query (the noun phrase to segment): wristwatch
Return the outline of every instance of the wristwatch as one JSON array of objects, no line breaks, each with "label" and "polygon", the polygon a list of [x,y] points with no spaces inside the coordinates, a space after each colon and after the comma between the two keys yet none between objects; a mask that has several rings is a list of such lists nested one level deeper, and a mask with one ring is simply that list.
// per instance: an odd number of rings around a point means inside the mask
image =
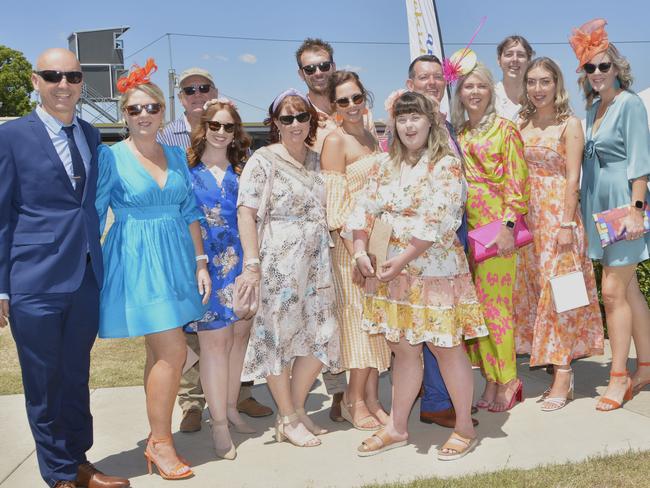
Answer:
[{"label": "wristwatch", "polygon": [[636,200],[634,203],[634,207],[639,210],[642,210],[644,207],[644,202],[640,200]]},{"label": "wristwatch", "polygon": [[505,222],[506,227],[507,227],[512,230],[515,226],[515,222],[510,220]]}]

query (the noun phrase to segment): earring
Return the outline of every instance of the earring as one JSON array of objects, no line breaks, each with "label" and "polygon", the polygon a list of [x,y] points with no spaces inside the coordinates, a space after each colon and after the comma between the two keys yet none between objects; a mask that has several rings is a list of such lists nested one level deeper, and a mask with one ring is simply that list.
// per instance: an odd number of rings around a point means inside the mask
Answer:
[{"label": "earring", "polygon": [[342,124],[343,120],[343,118],[340,114],[336,113],[334,118],[336,123],[339,125]]},{"label": "earring", "polygon": [[369,113],[368,108],[365,108],[363,112],[363,115],[367,115]]}]

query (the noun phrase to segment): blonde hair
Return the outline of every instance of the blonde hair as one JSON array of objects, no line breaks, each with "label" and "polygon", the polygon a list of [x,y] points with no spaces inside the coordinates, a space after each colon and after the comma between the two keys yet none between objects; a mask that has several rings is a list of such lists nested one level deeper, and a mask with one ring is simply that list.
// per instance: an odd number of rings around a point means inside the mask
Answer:
[{"label": "blonde hair", "polygon": [[[603,52],[609,56],[609,58],[618,73],[616,77],[622,89],[627,90],[629,89],[633,82],[633,78],[631,72],[630,62],[623,56],[613,43],[610,42],[608,48]],[[578,80],[578,85],[582,88],[586,102],[586,108],[589,109],[592,105],[595,98],[598,94],[592,87],[588,80],[586,72],[583,71]]]},{"label": "blonde hair", "polygon": [[[443,157],[452,154],[449,145],[449,139],[447,130],[442,125],[438,119],[438,111],[433,102],[428,98],[421,94],[413,92],[405,92],[396,99],[393,106],[393,119],[396,121],[399,116],[413,113],[422,115],[427,118],[431,125],[427,139],[426,150],[430,161],[437,161]],[[399,175],[399,169],[401,162],[406,160],[406,149],[400,139],[398,131],[395,129],[395,135],[392,141],[389,152],[392,164],[392,176]]]},{"label": "blonde hair", "polygon": [[121,95],[119,102],[120,111],[124,111],[128,103],[129,98],[134,92],[139,90],[153,98],[157,103],[161,104],[161,110],[164,114],[165,108],[166,110],[165,96],[161,89],[154,83],[149,82],[141,84],[129,89]]},{"label": "blonde hair", "polygon": [[467,120],[466,110],[460,99],[460,93],[465,83],[470,76],[476,75],[488,84],[490,92],[490,100],[483,116],[483,121],[495,112],[495,86],[493,77],[491,72],[482,62],[477,62],[472,71],[460,78],[455,89],[452,100],[451,121],[456,131],[460,131]]},{"label": "blonde hair", "polygon": [[563,76],[560,68],[555,61],[547,57],[540,57],[535,59],[530,63],[525,71],[523,78],[523,94],[520,101],[521,107],[519,115],[524,122],[528,122],[533,116],[536,111],[536,107],[529,98],[527,94],[527,88],[528,76],[531,70],[540,67],[551,73],[555,84],[554,109],[557,121],[563,122],[573,115],[569,102],[569,96],[564,84]]}]

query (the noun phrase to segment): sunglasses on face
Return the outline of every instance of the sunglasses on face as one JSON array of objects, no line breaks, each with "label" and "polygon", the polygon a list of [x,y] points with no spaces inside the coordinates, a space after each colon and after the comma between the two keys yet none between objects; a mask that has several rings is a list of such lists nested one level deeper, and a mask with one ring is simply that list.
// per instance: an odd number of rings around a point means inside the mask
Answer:
[{"label": "sunglasses on face", "polygon": [[322,62],[317,64],[311,64],[301,67],[304,73],[308,75],[314,75],[317,69],[321,72],[327,72],[330,70],[333,63],[331,61]]},{"label": "sunglasses on face", "polygon": [[602,73],[607,73],[610,69],[613,63],[609,62],[602,62],[604,63],[595,64],[591,63],[587,63],[583,66],[584,70],[587,74],[592,74],[596,71],[596,67]]},{"label": "sunglasses on face", "polygon": [[215,121],[209,121],[208,120],[207,125],[210,131],[218,132],[222,129],[222,126],[226,133],[233,133],[235,129],[235,124],[233,123],[225,123],[223,124],[219,122]]},{"label": "sunglasses on face", "polygon": [[47,70],[37,71],[35,73],[48,83],[60,83],[64,76],[67,82],[71,84],[78,84],[82,82],[83,78],[83,73],[80,71],[68,71]]},{"label": "sunglasses on face", "polygon": [[213,85],[209,84],[201,84],[199,85],[193,85],[185,87],[181,89],[185,95],[190,96],[196,94],[198,88],[198,92],[205,94],[209,92]]},{"label": "sunglasses on face", "polygon": [[288,126],[292,124],[296,119],[300,123],[304,123],[309,121],[311,119],[311,115],[307,112],[303,112],[295,115],[282,115],[278,117],[278,120],[284,125]]},{"label": "sunglasses on face", "polygon": [[359,105],[363,103],[366,98],[364,94],[359,93],[354,95],[351,97],[344,97],[336,99],[335,102],[339,107],[343,108],[347,107],[352,103],[355,105]]},{"label": "sunglasses on face", "polygon": [[129,105],[125,107],[126,111],[129,116],[136,116],[141,114],[144,109],[148,114],[156,114],[160,112],[162,107],[160,103],[150,103],[148,104],[141,104]]}]

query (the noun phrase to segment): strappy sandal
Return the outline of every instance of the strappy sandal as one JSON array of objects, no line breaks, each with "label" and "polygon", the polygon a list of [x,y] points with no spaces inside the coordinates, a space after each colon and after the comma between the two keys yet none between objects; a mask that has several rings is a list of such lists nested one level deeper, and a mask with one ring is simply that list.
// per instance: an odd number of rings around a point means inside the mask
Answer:
[{"label": "strappy sandal", "polygon": [[152,465],[156,467],[161,477],[168,480],[174,480],[187,478],[193,476],[194,474],[189,465],[179,460],[179,461],[172,469],[165,471],[160,465],[160,460],[156,451],[156,445],[161,444],[168,444],[173,445],[173,441],[172,437],[168,437],[159,439],[154,439],[153,437],[149,437],[147,445],[145,449],[144,456],[147,462],[147,466],[149,475],[153,473]]},{"label": "strappy sandal", "polygon": [[357,449],[358,456],[363,457],[369,457],[393,449],[405,446],[407,444],[407,440],[396,440],[389,436],[386,431],[382,429],[363,441],[361,445]]},{"label": "strappy sandal", "polygon": [[298,438],[294,433],[290,433],[286,431],[285,427],[299,420],[298,415],[294,412],[293,414],[286,416],[282,416],[278,415],[276,418],[275,431],[275,437],[277,442],[282,442],[287,440],[296,447],[315,447],[321,445],[321,441],[310,432],[302,438]]},{"label": "strappy sandal", "polygon": [[354,420],[354,413],[357,407],[365,405],[365,401],[361,400],[353,404],[346,401],[345,393],[341,405],[341,414],[343,418],[353,425],[354,429],[365,431],[376,431],[382,427],[381,423],[372,413],[363,418],[356,424]]},{"label": "strappy sandal", "polygon": [[[476,447],[478,440],[477,438],[466,438],[454,431],[442,447],[438,450],[438,454],[437,456],[439,460],[448,461],[455,460],[463,457]],[[446,450],[452,452],[443,452]]]},{"label": "strappy sandal", "polygon": [[[627,381],[628,385],[623,398],[623,401],[619,403],[618,401],[609,398],[605,396],[601,396],[597,405],[596,406],[596,410],[605,412],[615,410],[621,408],[624,402],[632,399],[633,395],[632,390],[632,383],[627,370],[621,373],[615,372],[610,372],[610,379],[615,378],[625,377]],[[603,405],[609,405],[611,408],[603,408],[602,404]]]},{"label": "strappy sandal", "polygon": [[574,400],[574,375],[572,369],[558,369],[555,371],[565,373],[570,373],[570,384],[569,389],[565,397],[550,397],[550,387],[549,392],[544,398],[544,402],[540,410],[548,412],[558,410],[562,408],[567,404],[568,400]]},{"label": "strappy sandal", "polygon": [[[650,385],[650,379],[642,381],[641,382],[633,386],[633,393],[635,394],[639,392],[648,385]],[[641,362],[637,361],[637,371],[639,367],[646,367],[650,366],[650,362]]]}]

